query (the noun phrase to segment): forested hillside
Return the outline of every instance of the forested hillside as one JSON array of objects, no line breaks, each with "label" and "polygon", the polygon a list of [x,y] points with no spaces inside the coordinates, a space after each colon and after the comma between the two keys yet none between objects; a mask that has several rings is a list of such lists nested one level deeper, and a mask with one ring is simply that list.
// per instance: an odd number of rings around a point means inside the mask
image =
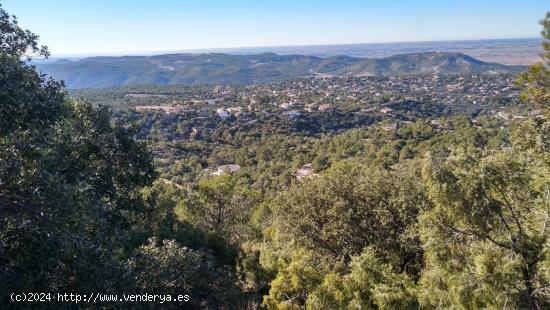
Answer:
[{"label": "forested hillside", "polygon": [[[0,8],[0,296],[1,308],[42,308],[309,309],[550,309],[550,14],[542,21],[545,53],[542,63],[517,76],[461,72],[398,77],[355,77],[301,80],[235,88],[144,85],[67,93],[62,82],[39,75],[30,58],[48,55],[48,49],[37,44],[38,36],[19,27],[15,18]],[[89,302],[84,305],[71,302],[14,302],[13,293],[131,294],[188,295],[188,300],[163,303]]]},{"label": "forested hillside", "polygon": [[172,85],[176,84],[189,85],[214,85],[218,84],[235,85],[248,85],[282,81],[314,76],[390,76],[433,72],[440,73],[514,73],[525,68],[521,66],[509,66],[484,62],[460,53],[425,52],[404,54],[377,59],[369,59],[340,56],[324,58],[312,56],[290,55],[279,55],[271,53],[251,55],[203,54],[178,54],[150,56],[98,57],[85,58],[73,61],[39,62],[38,67],[42,72],[55,78],[64,80],[69,88],[100,88],[142,84]]}]

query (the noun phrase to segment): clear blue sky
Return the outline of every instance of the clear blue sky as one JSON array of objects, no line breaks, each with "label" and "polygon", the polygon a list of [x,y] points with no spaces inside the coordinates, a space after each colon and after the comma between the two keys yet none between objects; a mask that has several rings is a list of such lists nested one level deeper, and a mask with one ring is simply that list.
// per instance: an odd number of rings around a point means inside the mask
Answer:
[{"label": "clear blue sky", "polygon": [[114,54],[125,52],[162,51],[209,48],[359,43],[476,39],[538,37],[540,30],[538,22],[550,8],[550,1],[546,0],[382,0],[378,1],[364,0],[293,0],[256,1],[248,0],[198,0],[194,1],[176,0],[56,0],[52,1],[36,0],[0,0],[3,8],[19,17],[20,24],[41,36],[41,42],[49,46],[54,55],[71,54]]}]

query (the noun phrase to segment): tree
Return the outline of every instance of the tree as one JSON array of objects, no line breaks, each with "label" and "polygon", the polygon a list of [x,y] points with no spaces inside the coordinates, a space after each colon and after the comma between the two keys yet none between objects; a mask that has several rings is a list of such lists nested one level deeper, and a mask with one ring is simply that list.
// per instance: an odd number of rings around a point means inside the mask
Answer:
[{"label": "tree", "polygon": [[0,135],[8,135],[17,130],[45,128],[61,117],[65,109],[65,94],[60,91],[63,84],[52,80],[46,81],[36,72],[34,67],[25,63],[21,58],[26,55],[28,60],[34,54],[45,57],[49,55],[46,47],[38,47],[37,36],[29,31],[20,28],[15,17],[10,15],[0,7],[0,117],[2,121],[0,125]]},{"label": "tree", "polygon": [[[512,135],[512,149],[507,151],[473,152],[466,150],[465,145],[459,146],[448,158],[428,157],[423,174],[423,178],[429,190],[429,195],[434,204],[421,212],[421,237],[426,250],[426,266],[421,280],[420,299],[424,306],[450,307],[455,306],[470,308],[504,307],[542,309],[550,306],[550,298],[547,254],[550,235],[547,229],[550,211],[550,162],[549,157],[550,125],[547,119],[534,119],[519,125]],[[550,98],[550,12],[542,22],[545,54],[542,63],[533,66],[519,77],[518,84],[523,90],[521,98],[527,102],[542,108],[548,113]]]},{"label": "tree", "polygon": [[315,158],[312,163],[312,167],[315,172],[320,172],[326,169],[330,166],[330,161],[326,153],[322,153],[315,157]]},{"label": "tree", "polygon": [[143,144],[135,141],[131,132],[111,124],[109,112],[104,109],[96,110],[88,104],[70,100],[63,89],[63,83],[44,79],[27,61],[34,54],[47,56],[47,49],[38,47],[37,36],[19,27],[16,20],[0,8],[0,261],[0,300],[5,301],[9,292],[36,290],[45,292],[96,291],[120,288],[128,285],[123,276],[124,265],[120,257],[125,254],[125,241],[129,240],[130,213],[139,211],[141,203],[139,189],[149,184],[155,176],[150,155]]},{"label": "tree", "polygon": [[135,286],[142,292],[176,296],[186,294],[190,299],[179,304],[166,304],[167,307],[195,309],[202,308],[229,309],[228,305],[238,305],[240,301],[237,288],[234,283],[229,267],[219,266],[209,254],[184,247],[173,240],[164,240],[160,246],[155,239],[150,239],[148,243],[140,247],[128,261],[129,269],[129,278],[135,279]]},{"label": "tree", "polygon": [[550,11],[540,23],[543,28],[541,33],[543,37],[543,46],[545,53],[542,57],[542,63],[532,65],[529,70],[520,75],[517,82],[523,89],[522,98],[526,101],[530,102],[542,107],[549,108],[550,106],[550,29]]},{"label": "tree", "polygon": [[228,238],[233,241],[238,240],[245,231],[244,227],[250,218],[258,199],[257,194],[245,185],[239,183],[239,177],[225,174],[220,176],[214,177],[201,182],[198,186],[197,192],[193,193],[186,199],[178,210],[181,219],[187,220],[208,231],[212,231]]},{"label": "tree", "polygon": [[315,259],[310,253],[302,251],[296,251],[292,260],[286,267],[279,271],[276,278],[271,283],[271,285],[268,296],[264,296],[263,305],[269,309],[302,309],[306,302],[310,293],[315,290],[317,286],[321,284],[323,277],[323,271],[319,266],[320,262]]},{"label": "tree", "polygon": [[550,210],[548,192],[550,175],[548,167],[528,161],[519,151],[497,153],[484,157],[475,157],[459,154],[442,161],[428,158],[423,174],[434,206],[422,210],[421,223],[422,239],[426,249],[427,267],[423,274],[425,303],[429,305],[462,305],[466,307],[485,307],[490,306],[541,309],[550,306],[550,295],[547,289],[549,284],[544,255],[546,245],[549,239],[546,216]]},{"label": "tree", "polygon": [[416,288],[413,279],[404,273],[398,274],[393,271],[391,266],[381,263],[377,258],[375,252],[367,248],[362,254],[353,258],[349,265],[349,272],[343,275],[333,271],[324,277],[322,284],[317,287],[309,297],[306,303],[308,309],[418,309],[419,305],[416,294]]},{"label": "tree", "polygon": [[11,16],[4,10],[0,8],[0,46],[2,50],[2,53],[18,58],[25,56],[29,59],[32,55],[37,54],[40,56],[49,57],[48,47],[44,46],[38,46],[38,36],[28,30],[25,30],[19,27],[15,16]]},{"label": "tree", "polygon": [[399,272],[405,271],[417,278],[422,265],[422,251],[417,232],[417,216],[419,208],[429,203],[422,189],[414,176],[414,169],[403,166],[400,171],[390,172],[370,169],[365,171],[350,165],[345,165],[334,169],[322,177],[307,180],[297,184],[275,201],[273,207],[275,228],[289,235],[302,246],[337,261],[342,258],[346,260],[362,253],[364,248],[370,246],[385,262],[390,264]]}]

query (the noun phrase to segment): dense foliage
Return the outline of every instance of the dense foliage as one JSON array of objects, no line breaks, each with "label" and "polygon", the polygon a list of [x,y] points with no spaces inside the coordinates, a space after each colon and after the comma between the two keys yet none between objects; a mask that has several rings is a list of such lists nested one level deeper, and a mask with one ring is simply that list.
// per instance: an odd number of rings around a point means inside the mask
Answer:
[{"label": "dense foliage", "polygon": [[[143,143],[136,142],[128,130],[111,124],[109,113],[104,109],[94,109],[89,104],[69,99],[59,82],[44,79],[21,57],[29,52],[47,56],[47,50],[37,48],[35,35],[18,27],[16,20],[0,10],[0,32],[0,108],[1,114],[0,151],[0,300],[6,305],[12,292],[139,292],[176,293],[195,295],[186,305],[218,307],[227,303],[236,290],[230,269],[222,260],[217,260],[211,246],[216,246],[219,252],[223,251],[224,243],[219,241],[197,242],[217,238],[190,227],[169,222],[174,205],[171,210],[169,198],[161,199],[162,192],[152,202],[146,198],[154,194],[148,189],[155,177],[151,156]],[[174,267],[181,269],[179,274],[173,275]],[[52,302],[49,307],[56,308],[60,306]],[[210,281],[203,276],[211,273]],[[160,234],[163,227],[169,232]]]}]

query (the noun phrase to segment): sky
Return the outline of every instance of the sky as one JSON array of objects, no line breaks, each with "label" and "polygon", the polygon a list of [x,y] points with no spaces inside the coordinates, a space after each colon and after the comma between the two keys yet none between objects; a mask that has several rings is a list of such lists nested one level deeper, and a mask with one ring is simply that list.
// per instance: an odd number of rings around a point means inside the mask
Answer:
[{"label": "sky", "polygon": [[378,1],[364,0],[339,0],[335,1],[315,0],[225,0],[200,0],[196,1],[176,0],[56,0],[52,1],[36,0],[0,0],[2,7],[10,13],[17,16],[21,25],[39,35],[41,43],[49,46],[53,56],[60,55],[111,55],[163,51],[178,51],[194,49],[364,43],[520,38],[533,38],[540,35],[540,27],[538,22],[550,8],[549,0],[387,0]]}]

